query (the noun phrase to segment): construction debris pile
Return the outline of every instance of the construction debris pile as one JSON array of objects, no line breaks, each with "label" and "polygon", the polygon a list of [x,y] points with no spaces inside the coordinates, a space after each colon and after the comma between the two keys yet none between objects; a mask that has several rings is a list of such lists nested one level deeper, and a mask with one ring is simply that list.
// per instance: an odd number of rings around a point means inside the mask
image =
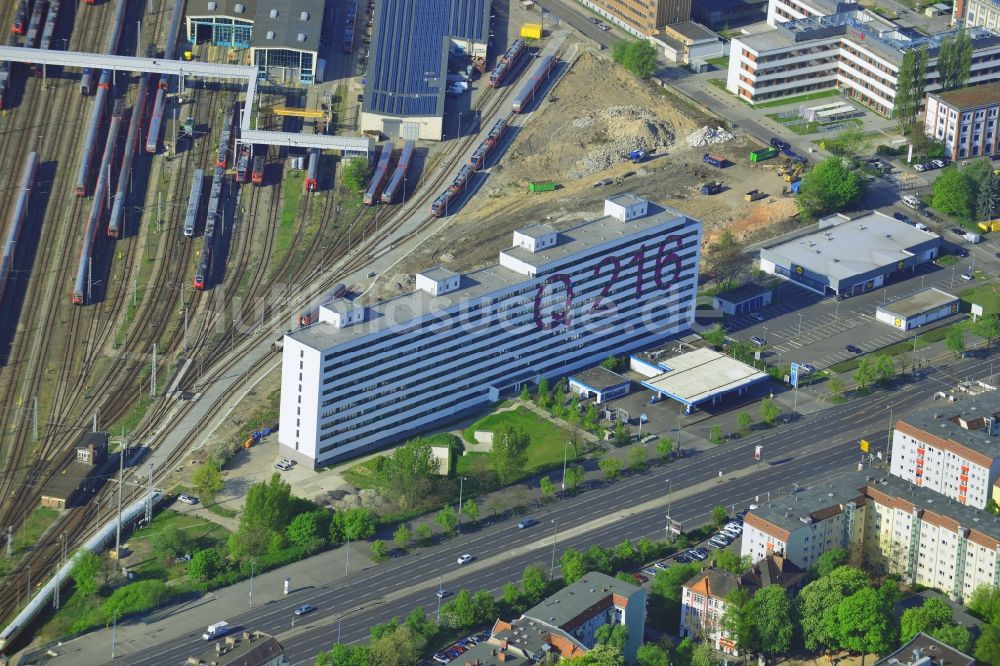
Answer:
[{"label": "construction debris pile", "polygon": [[689,134],[686,140],[688,145],[694,147],[700,147],[727,142],[733,139],[735,135],[721,127],[712,128],[708,126],[704,126]]},{"label": "construction debris pile", "polygon": [[568,175],[569,179],[576,180],[603,170],[627,160],[632,151],[644,151],[648,154],[661,152],[674,143],[675,137],[673,125],[657,116],[652,112],[642,107],[618,105],[604,109],[593,116],[587,116],[572,121],[573,127],[583,131],[582,143],[595,146],[584,157],[578,160]]}]

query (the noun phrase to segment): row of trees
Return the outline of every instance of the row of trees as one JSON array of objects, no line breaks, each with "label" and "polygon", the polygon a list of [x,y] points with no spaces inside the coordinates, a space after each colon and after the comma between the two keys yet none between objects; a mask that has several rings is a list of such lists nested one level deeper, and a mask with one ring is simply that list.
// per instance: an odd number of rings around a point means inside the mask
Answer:
[{"label": "row of trees", "polygon": [[620,41],[614,44],[611,53],[613,61],[631,72],[640,78],[646,79],[656,70],[657,52],[654,46],[647,40],[640,39],[629,41]]},{"label": "row of trees", "polygon": [[991,666],[1000,666],[1000,590],[983,586],[974,591],[968,603],[970,609],[986,622],[980,629],[980,634],[975,646],[975,650],[971,654],[981,663]]},{"label": "row of trees", "polygon": [[981,158],[974,160],[961,170],[953,164],[942,170],[932,186],[931,206],[943,213],[953,215],[963,220],[983,221],[992,219],[1000,201],[1000,180],[994,175],[992,165],[988,159]]},{"label": "row of trees", "polygon": [[[893,117],[901,126],[914,123],[920,108],[924,100],[928,58],[926,46],[904,52],[897,79],[897,88],[894,104]],[[964,87],[970,77],[973,46],[969,35],[961,26],[958,31],[942,40],[937,57],[937,69],[943,92]]]},{"label": "row of trees", "polygon": [[823,213],[841,211],[863,197],[867,189],[867,184],[859,170],[847,168],[842,157],[830,157],[817,164],[802,181],[796,201],[796,205],[804,216],[811,218]]},{"label": "row of trees", "polygon": [[[593,402],[589,403],[585,409],[581,409],[579,397],[575,394],[567,398],[568,384],[565,378],[559,379],[554,388],[550,388],[549,380],[543,377],[539,383],[535,399],[536,404],[542,409],[547,410],[551,416],[577,424],[584,429],[603,438],[604,430],[599,423],[600,414],[598,408]],[[522,389],[520,396],[521,401],[527,402],[532,399],[526,383]],[[612,356],[601,363],[618,366],[622,363],[621,359]]]}]

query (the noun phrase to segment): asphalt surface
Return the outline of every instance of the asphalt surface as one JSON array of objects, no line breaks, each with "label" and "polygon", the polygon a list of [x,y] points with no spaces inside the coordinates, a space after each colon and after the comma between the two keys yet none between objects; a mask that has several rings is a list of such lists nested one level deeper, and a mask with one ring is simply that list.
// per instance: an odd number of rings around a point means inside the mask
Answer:
[{"label": "asphalt surface", "polygon": [[[443,578],[446,589],[488,590],[498,596],[505,581],[517,581],[527,564],[551,565],[553,534],[557,529],[555,563],[568,546],[583,550],[593,544],[612,547],[625,539],[660,538],[664,535],[668,488],[672,499],[671,514],[687,526],[703,523],[714,505],[741,507],[755,501],[779,501],[794,491],[856,469],[860,456],[856,440],[866,438],[884,451],[891,409],[897,413],[928,399],[933,392],[954,385],[956,379],[988,374],[981,358],[967,358],[928,371],[924,378],[863,400],[855,400],[757,436],[638,474],[608,485],[601,485],[532,513],[540,524],[522,531],[516,527],[516,519],[508,519],[386,563],[359,571],[328,585],[296,591],[279,602],[225,618],[233,627],[266,631],[279,637],[293,665],[311,663],[339,637],[345,643],[366,640],[371,626],[395,616],[402,617],[420,605],[433,615],[437,607],[436,591]],[[179,664],[208,647],[198,631],[115,660],[127,664]],[[319,608],[315,613],[293,620],[293,609],[307,602]],[[763,445],[765,463],[758,465],[751,459],[755,445]],[[455,563],[461,553],[472,553],[478,559],[463,567]]]}]

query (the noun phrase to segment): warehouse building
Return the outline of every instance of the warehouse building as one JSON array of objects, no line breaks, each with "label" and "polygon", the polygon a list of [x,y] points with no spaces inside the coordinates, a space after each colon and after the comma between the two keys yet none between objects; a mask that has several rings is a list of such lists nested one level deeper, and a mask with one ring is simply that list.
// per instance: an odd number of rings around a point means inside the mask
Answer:
[{"label": "warehouse building", "polygon": [[772,301],[772,290],[768,287],[753,283],[749,283],[713,296],[713,307],[728,315],[735,315],[746,314],[770,305]]},{"label": "warehouse building", "polygon": [[[215,45],[232,49],[250,49],[247,64],[252,63],[274,81],[307,85],[321,81],[319,54],[326,2],[322,0],[297,0],[293,3],[283,0],[191,0],[188,5],[186,20],[188,42],[196,43],[208,42]],[[231,53],[230,60],[238,59],[235,53]]]},{"label": "warehouse building", "polygon": [[[892,117],[899,69],[906,52],[921,48],[927,48],[926,92],[940,90],[937,60],[941,42],[954,31],[926,35],[913,28],[901,26],[853,3],[811,0],[769,0],[768,23],[776,27],[772,30],[733,39],[730,46],[730,57],[726,86],[729,91],[752,104],[826,90],[836,90],[883,116]],[[995,63],[1000,54],[1000,36],[985,28],[977,27],[967,30],[973,46],[968,84],[975,85],[1000,80]]]},{"label": "warehouse building", "polygon": [[[342,300],[319,308],[319,323],[288,334],[284,337],[279,439],[281,454],[315,467],[350,458],[400,440],[435,423],[490,405],[502,396],[518,392],[523,384],[573,373],[622,352],[651,345],[689,327],[693,323],[700,252],[701,223],[674,210],[658,207],[632,195],[618,195],[606,204],[604,215],[561,231],[528,227],[515,232],[513,246],[501,252],[498,264],[467,274],[422,275],[417,291],[370,305]],[[618,263],[623,269],[613,275],[596,268]]]},{"label": "warehouse building", "polygon": [[946,92],[926,94],[924,131],[927,136],[945,145],[945,154],[953,160],[983,156],[996,156],[1000,147],[1000,128],[997,123],[1000,112],[1000,82],[963,88]]},{"label": "warehouse building", "polygon": [[379,132],[391,138],[441,140],[443,136],[443,123],[449,60],[452,54],[485,62],[489,38],[490,0],[381,0],[376,4],[373,33],[360,118],[361,130]]},{"label": "warehouse building", "polygon": [[872,212],[853,219],[843,214],[835,214],[821,220],[818,232],[760,250],[760,267],[764,272],[780,276],[821,295],[847,296],[882,287],[888,278],[901,271],[913,270],[916,266],[934,260],[940,252],[941,238],[936,234],[918,229],[879,212]]},{"label": "warehouse building", "polygon": [[958,313],[959,309],[959,298],[935,288],[930,288],[888,304],[876,306],[876,320],[887,324],[900,330],[907,331]]},{"label": "warehouse building", "polygon": [[782,554],[803,569],[813,566],[823,553],[838,547],[859,555],[879,574],[900,574],[909,586],[920,585],[941,590],[956,600],[967,600],[978,586],[1000,586],[1000,518],[953,500],[924,487],[915,486],[894,476],[875,477],[867,470],[852,473],[754,508],[745,516],[741,555],[757,558],[773,553]]}]

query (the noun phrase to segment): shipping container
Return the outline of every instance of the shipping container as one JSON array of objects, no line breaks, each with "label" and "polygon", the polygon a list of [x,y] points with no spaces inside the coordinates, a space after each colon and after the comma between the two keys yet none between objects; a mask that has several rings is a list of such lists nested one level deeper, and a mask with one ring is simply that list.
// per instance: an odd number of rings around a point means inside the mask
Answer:
[{"label": "shipping container", "polygon": [[749,156],[750,162],[758,162],[773,158],[777,156],[779,151],[773,147],[768,147],[755,150],[750,152]]},{"label": "shipping container", "polygon": [[539,192],[554,191],[556,188],[556,184],[552,181],[539,181],[537,182],[530,182],[528,188],[529,192]]},{"label": "shipping container", "polygon": [[543,29],[541,24],[526,23],[521,26],[520,36],[524,38],[533,39],[542,39]]},{"label": "shipping container", "polygon": [[724,168],[726,162],[726,158],[715,154],[707,153],[703,155],[703,161],[713,166],[720,168]]}]

